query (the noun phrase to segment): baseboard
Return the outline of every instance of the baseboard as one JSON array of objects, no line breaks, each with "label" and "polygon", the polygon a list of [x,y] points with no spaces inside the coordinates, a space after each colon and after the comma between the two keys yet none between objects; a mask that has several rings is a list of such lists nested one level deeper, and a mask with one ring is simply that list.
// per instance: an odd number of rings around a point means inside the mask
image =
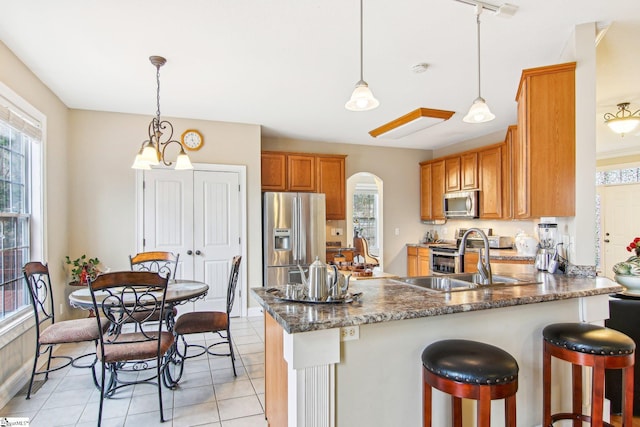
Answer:
[{"label": "baseboard", "polygon": [[33,360],[26,363],[5,381],[0,387],[0,408],[4,407],[28,382],[31,376],[31,372],[33,365]]},{"label": "baseboard", "polygon": [[254,317],[261,316],[263,315],[263,311],[262,307],[251,307],[248,309],[247,316],[248,317]]}]

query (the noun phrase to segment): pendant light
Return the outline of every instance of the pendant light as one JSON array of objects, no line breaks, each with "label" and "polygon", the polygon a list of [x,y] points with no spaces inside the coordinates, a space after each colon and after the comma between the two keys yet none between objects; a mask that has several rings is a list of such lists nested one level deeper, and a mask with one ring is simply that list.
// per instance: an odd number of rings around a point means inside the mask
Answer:
[{"label": "pendant light", "polygon": [[360,0],[360,80],[358,81],[349,101],[345,104],[345,108],[352,111],[366,111],[374,109],[379,106],[379,102],[373,95],[367,84],[363,78],[363,0]]},{"label": "pendant light", "polygon": [[[148,139],[143,142],[141,147],[134,160],[132,168],[147,170],[153,166],[157,165],[162,161],[165,166],[169,166],[173,163],[165,160],[165,150],[168,145],[174,143],[178,144],[180,148],[176,161],[175,170],[186,170],[193,169],[191,162],[182,145],[179,141],[173,139],[173,126],[169,121],[161,119],[160,112],[160,67],[166,63],[166,59],[159,56],[152,56],[148,59],[156,68],[157,93],[156,94],[157,108],[156,115],[149,124],[148,133]],[[163,131],[167,134],[166,138],[162,139],[163,135]]]},{"label": "pendant light", "polygon": [[478,76],[478,96],[474,101],[467,114],[463,119],[464,122],[469,123],[481,123],[490,121],[496,118],[495,116],[490,110],[486,102],[481,95],[481,88],[480,49],[480,15],[482,12],[483,8],[481,4],[476,4],[475,9],[477,28],[477,32]]},{"label": "pendant light", "polygon": [[605,122],[613,132],[620,134],[623,138],[626,133],[627,134],[635,130],[640,124],[640,109],[632,113],[629,109],[630,103],[628,102],[618,103],[617,106],[618,110],[616,114],[608,113],[604,115]]}]

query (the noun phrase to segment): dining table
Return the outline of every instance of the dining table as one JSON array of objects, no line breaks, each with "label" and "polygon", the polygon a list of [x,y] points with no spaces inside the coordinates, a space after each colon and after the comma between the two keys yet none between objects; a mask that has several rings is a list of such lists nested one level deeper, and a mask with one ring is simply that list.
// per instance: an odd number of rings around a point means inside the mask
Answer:
[{"label": "dining table", "polygon": [[[165,316],[164,321],[168,331],[172,332],[175,321],[175,317],[177,313],[176,306],[190,302],[194,302],[205,297],[208,291],[209,287],[206,283],[200,281],[183,279],[173,279],[168,282],[165,300]],[[69,302],[72,307],[87,310],[94,311],[94,306],[89,287],[83,287],[72,292],[69,296]],[[167,387],[172,388],[176,386],[177,382],[169,369],[164,371],[163,381]],[[180,359],[176,357],[176,349],[175,343],[166,355],[174,365],[181,363]],[[95,291],[96,304],[100,305],[105,298],[110,294],[105,291]],[[108,388],[113,390],[115,387],[114,381],[118,382],[117,378],[111,380]],[[144,364],[146,370],[148,368],[147,364]]]}]

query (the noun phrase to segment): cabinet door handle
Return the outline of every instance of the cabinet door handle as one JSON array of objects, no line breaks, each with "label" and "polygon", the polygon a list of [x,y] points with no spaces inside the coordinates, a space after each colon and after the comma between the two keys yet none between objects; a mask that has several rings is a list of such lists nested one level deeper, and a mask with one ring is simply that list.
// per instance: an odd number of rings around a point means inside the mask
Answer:
[{"label": "cabinet door handle", "polygon": [[190,250],[188,250],[187,253],[187,255],[191,255],[194,253]]},{"label": "cabinet door handle", "polygon": [[605,243],[609,243],[611,241],[609,239],[605,239],[604,241]]},{"label": "cabinet door handle", "polygon": [[202,254],[200,250],[196,250],[195,253],[197,255],[201,255]]}]

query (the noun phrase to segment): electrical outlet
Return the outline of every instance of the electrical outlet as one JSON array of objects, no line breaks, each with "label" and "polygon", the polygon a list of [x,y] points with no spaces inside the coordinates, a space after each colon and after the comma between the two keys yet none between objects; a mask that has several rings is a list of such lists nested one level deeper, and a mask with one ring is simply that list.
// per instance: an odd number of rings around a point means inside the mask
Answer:
[{"label": "electrical outlet", "polygon": [[337,235],[336,228],[331,228],[331,234],[332,236],[336,236]]},{"label": "electrical outlet", "polygon": [[347,327],[342,327],[340,328],[341,336],[341,341],[359,340],[359,326],[349,326]]},{"label": "electrical outlet", "polygon": [[400,232],[400,229],[399,228],[395,228],[395,236],[399,236]]},{"label": "electrical outlet", "polygon": [[343,229],[341,228],[336,228],[335,231],[336,231],[336,235],[341,236],[339,235],[343,235]]}]

